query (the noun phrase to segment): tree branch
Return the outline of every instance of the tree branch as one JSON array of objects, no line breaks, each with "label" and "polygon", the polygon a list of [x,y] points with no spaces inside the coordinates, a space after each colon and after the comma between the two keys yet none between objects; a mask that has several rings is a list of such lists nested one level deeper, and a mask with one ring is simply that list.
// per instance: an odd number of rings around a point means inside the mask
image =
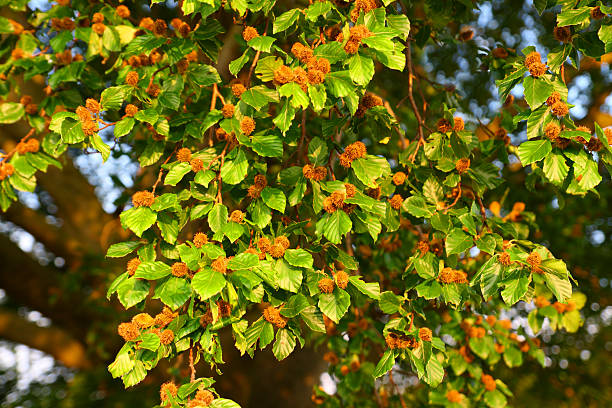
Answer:
[{"label": "tree branch", "polygon": [[20,343],[39,350],[51,355],[56,360],[70,368],[89,368],[93,365],[87,358],[85,346],[70,335],[64,331],[56,327],[41,327],[32,322],[27,321],[12,311],[0,309],[0,337],[13,342]]}]

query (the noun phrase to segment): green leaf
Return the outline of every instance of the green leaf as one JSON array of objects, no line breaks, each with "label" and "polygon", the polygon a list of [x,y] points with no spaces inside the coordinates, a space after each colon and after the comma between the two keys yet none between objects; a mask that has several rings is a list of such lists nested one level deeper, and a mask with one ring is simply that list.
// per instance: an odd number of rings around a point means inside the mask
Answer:
[{"label": "green leaf", "polygon": [[261,197],[263,201],[267,206],[280,212],[280,213],[284,213],[286,205],[286,198],[284,193],[279,189],[271,187],[265,187],[261,193]]},{"label": "green leaf", "polygon": [[223,183],[232,184],[237,184],[241,182],[246,176],[249,164],[243,151],[241,149],[237,155],[235,159],[230,161],[226,161],[221,168],[221,178]]},{"label": "green leaf", "polygon": [[542,127],[544,123],[550,116],[550,112],[548,106],[544,105],[532,112],[527,121],[527,133],[528,139],[533,139],[540,136],[540,132]]},{"label": "green leaf", "polygon": [[228,216],[228,210],[226,206],[222,204],[216,204],[211,210],[208,215],[208,222],[209,226],[213,232],[217,232],[221,230],[227,222]]},{"label": "green leaf", "polygon": [[275,18],[273,25],[273,34],[284,31],[291,27],[296,23],[298,19],[301,14],[298,9],[292,9]]},{"label": "green leaf", "polygon": [[119,300],[126,310],[128,309],[144,300],[147,296],[149,292],[149,284],[146,282],[133,277],[125,280],[117,287],[117,294]]},{"label": "green leaf", "polygon": [[529,285],[529,281],[527,277],[519,277],[521,278],[510,280],[512,281],[508,282],[505,288],[501,294],[504,301],[508,306],[512,306],[517,302],[524,296],[528,289]]},{"label": "green leaf", "polygon": [[276,263],[275,269],[276,277],[276,281],[280,288],[294,293],[297,293],[301,285],[303,277],[301,270],[290,266],[288,262],[283,259],[279,259]]},{"label": "green leaf", "polygon": [[574,25],[578,25],[589,21],[591,7],[582,7],[577,9],[568,9],[557,15],[557,26],[561,27],[566,26]]},{"label": "green leaf", "polygon": [[[155,299],[159,299],[167,306],[173,310],[175,310],[185,304],[190,297],[192,293],[191,287],[188,281],[182,278],[174,277],[170,277],[170,278],[158,285],[155,290]],[[200,273],[200,271],[196,276]]]},{"label": "green leaf", "polygon": [[322,294],[319,296],[318,307],[325,315],[337,324],[347,311],[350,305],[350,297],[348,293],[342,289],[336,288],[332,294]]},{"label": "green leaf", "polygon": [[125,256],[132,252],[142,244],[138,241],[127,241],[111,245],[107,250],[106,257],[116,258]]},{"label": "green leaf", "polygon": [[545,273],[544,278],[547,286],[555,296],[559,302],[565,302],[571,297],[572,291],[571,284],[567,278],[563,279],[551,273]]},{"label": "green leaf", "polygon": [[275,342],[273,346],[273,352],[276,358],[280,361],[284,359],[291,354],[294,349],[296,345],[296,337],[290,330],[286,329],[279,329],[276,334],[276,338]]},{"label": "green leaf", "polygon": [[156,261],[154,262],[144,262],[139,265],[134,276],[137,278],[152,280],[156,280],[168,276],[171,272],[171,267],[163,262]]},{"label": "green leaf", "polygon": [[310,306],[306,297],[302,294],[297,294],[291,297],[290,297],[286,304],[282,307],[280,311],[282,315],[289,318],[293,318],[299,314],[305,309]]},{"label": "green leaf", "polygon": [[119,109],[121,106],[125,97],[125,86],[116,86],[105,89],[101,94],[100,103],[103,110],[112,110]]},{"label": "green leaf", "polygon": [[238,270],[242,270],[249,269],[255,267],[259,264],[259,259],[257,254],[243,252],[229,260],[228,264],[228,268],[235,271]]},{"label": "green leaf", "polygon": [[377,364],[372,375],[375,378],[382,377],[380,376],[384,375],[392,369],[395,363],[395,357],[392,349],[386,350],[381,358]]},{"label": "green leaf", "polygon": [[133,127],[135,123],[135,122],[134,118],[128,117],[127,117],[115,123],[114,132],[114,136],[117,137],[121,137],[126,135],[129,134]]},{"label": "green leaf", "polygon": [[268,157],[282,157],[283,153],[283,144],[280,138],[274,135],[269,135],[257,134],[252,137],[252,148],[255,152],[261,156]]},{"label": "green leaf", "polygon": [[412,215],[418,218],[431,218],[434,214],[434,208],[426,203],[425,199],[419,196],[411,196],[404,201],[402,205],[402,209]]},{"label": "green leaf", "polygon": [[455,254],[467,251],[474,246],[474,242],[472,237],[464,232],[462,229],[454,228],[447,237],[445,246],[447,255]]},{"label": "green leaf", "polygon": [[250,88],[241,95],[241,101],[251,106],[257,110],[260,110],[271,102],[279,102],[279,95],[277,91],[273,89],[270,89],[264,86],[261,85]]},{"label": "green leaf", "polygon": [[192,280],[191,284],[193,288],[198,294],[203,301],[219,293],[226,286],[226,280],[222,274],[208,267],[205,267],[195,274]]},{"label": "green leaf", "polygon": [[484,400],[487,406],[491,408],[501,408],[507,406],[507,400],[503,393],[496,389],[492,391],[486,391],[484,394]]},{"label": "green leaf", "polygon": [[189,78],[195,83],[200,86],[205,87],[221,82],[221,79],[218,72],[215,67],[209,65],[201,64],[189,69]]},{"label": "green leaf", "polygon": [[367,186],[371,187],[375,187],[377,178],[378,179],[385,174],[390,174],[390,169],[388,161],[384,158],[376,156],[367,156],[364,158],[360,158],[355,160],[351,163],[351,167],[359,180]]},{"label": "green leaf", "polygon": [[402,302],[401,298],[390,291],[386,291],[381,293],[379,299],[379,306],[383,313],[388,314],[393,314],[397,312]]},{"label": "green leaf", "polygon": [[337,244],[341,242],[343,236],[347,234],[352,228],[352,223],[350,218],[344,211],[338,210],[328,216],[326,221],[323,227],[323,234],[331,243]]},{"label": "green leaf", "polygon": [[566,163],[565,157],[561,154],[555,153],[546,155],[543,165],[543,169],[544,173],[548,180],[554,184],[558,185],[562,184],[566,177],[569,171],[569,167]]},{"label": "green leaf", "polygon": [[371,80],[374,74],[374,61],[370,58],[356,54],[348,60],[349,67],[349,71],[350,77],[356,84],[363,86],[367,85]]},{"label": "green leaf", "polygon": [[324,333],[326,332],[324,320],[322,315],[318,309],[315,305],[311,305],[300,312],[300,316],[309,329],[317,332]]},{"label": "green leaf", "polygon": [[211,404],[208,406],[211,408],[240,408],[240,405],[233,401],[228,399],[222,398],[218,398],[213,400]]},{"label": "green leaf", "polygon": [[282,85],[279,89],[279,93],[280,95],[289,99],[291,103],[292,107],[297,108],[302,107],[300,108],[306,109],[308,108],[310,101],[307,94],[297,83],[292,82]]},{"label": "green leaf", "polygon": [[539,161],[546,157],[552,150],[552,146],[549,140],[544,139],[542,140],[535,140],[523,142],[518,149],[518,155],[521,162],[523,166]]},{"label": "green leaf", "polygon": [[356,289],[360,292],[372,299],[377,300],[380,296],[380,288],[378,282],[365,282],[358,276],[350,276],[349,283]]},{"label": "green leaf", "polygon": [[444,376],[444,371],[442,366],[440,362],[435,358],[430,358],[427,363],[425,375],[423,378],[427,384],[433,387],[437,387],[442,381]]},{"label": "green leaf", "polygon": [[274,118],[273,122],[281,131],[284,135],[288,131],[291,126],[293,119],[295,115],[295,109],[289,101],[286,101],[281,110],[279,114]]},{"label": "green leaf", "polygon": [[302,249],[287,249],[284,256],[285,260],[291,265],[293,266],[307,268],[311,269],[313,266],[313,260],[312,255],[308,252]]},{"label": "green leaf", "polygon": [[24,107],[21,103],[13,102],[5,102],[0,105],[0,124],[9,124],[14,123],[21,119],[25,112]]},{"label": "green leaf", "polygon": [[530,106],[532,110],[542,105],[551,94],[555,90],[552,84],[540,78],[536,78],[529,76],[525,78],[523,83],[524,87],[524,93],[525,99]]},{"label": "green leaf", "polygon": [[83,131],[81,123],[73,120],[67,119],[62,122],[61,129],[61,138],[63,143],[70,144],[75,144],[84,141],[86,137]]},{"label": "green leaf", "polygon": [[319,16],[323,16],[328,13],[331,9],[331,2],[327,1],[319,1],[311,4],[306,10],[305,14],[307,19],[313,22],[315,22]]},{"label": "green leaf", "polygon": [[272,45],[276,40],[276,38],[262,35],[263,36],[258,36],[252,39],[248,43],[248,45],[258,51],[265,52],[270,52]]},{"label": "green leaf", "polygon": [[134,232],[139,237],[141,237],[143,232],[150,228],[154,224],[157,219],[157,215],[150,207],[135,207],[121,213],[120,218],[121,223],[124,228],[128,228]]}]

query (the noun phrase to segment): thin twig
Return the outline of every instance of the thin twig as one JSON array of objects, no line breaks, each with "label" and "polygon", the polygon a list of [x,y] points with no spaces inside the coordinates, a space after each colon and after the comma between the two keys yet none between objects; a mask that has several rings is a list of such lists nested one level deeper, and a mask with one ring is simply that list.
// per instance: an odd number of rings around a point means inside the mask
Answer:
[{"label": "thin twig", "polygon": [[393,370],[392,369],[389,373],[389,380],[392,385],[394,388],[400,400],[400,405],[401,403],[402,408],[407,408],[405,401],[404,401],[399,389],[399,388],[393,379],[393,373],[392,375]]},{"label": "thin twig", "polygon": [[422,126],[423,122],[415,101],[413,94],[413,76],[414,78],[413,70],[411,53],[411,49],[410,40],[406,44],[406,50],[407,64],[409,73],[408,84],[408,97],[417,122],[418,128],[419,139],[422,140],[424,139]]},{"label": "thin twig", "polygon": [[[258,61],[261,53],[261,51],[257,51],[253,61],[250,67],[248,75],[246,82],[246,88],[250,88],[250,83],[253,72]],[[266,27],[263,35],[265,36],[267,33],[269,23],[269,19],[267,19],[266,22]]]},{"label": "thin twig", "polygon": [[17,150],[17,147],[19,144],[24,142],[29,138],[35,133],[35,129],[33,128],[23,137],[22,137],[15,147],[9,152],[5,154],[0,153],[0,158],[4,158],[6,162]]},{"label": "thin twig", "polygon": [[178,144],[174,149],[172,153],[168,156],[164,162],[160,167],[160,168],[157,179],[155,183],[152,188],[152,193],[154,194],[157,187],[161,180],[163,172],[163,165],[167,164],[176,151],[178,147]]},{"label": "thin twig", "polygon": [[195,382],[196,374],[194,365],[193,350],[193,340],[191,340],[191,342],[189,352],[189,359],[190,377],[190,381],[191,383]]}]

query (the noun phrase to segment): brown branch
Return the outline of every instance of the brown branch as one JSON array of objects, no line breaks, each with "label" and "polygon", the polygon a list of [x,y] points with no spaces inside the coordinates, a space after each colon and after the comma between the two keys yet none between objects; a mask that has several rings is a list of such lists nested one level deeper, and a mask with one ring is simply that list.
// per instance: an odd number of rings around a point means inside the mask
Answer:
[{"label": "brown branch", "polygon": [[154,194],[158,185],[161,181],[161,180],[163,173],[163,165],[167,164],[176,151],[178,147],[178,145],[176,145],[172,153],[168,156],[164,162],[160,167],[156,181],[152,187],[152,193]]},{"label": "brown branch", "polygon": [[422,125],[423,125],[423,121],[420,114],[413,95],[413,78],[414,78],[412,61],[411,52],[411,48],[410,41],[407,41],[406,46],[406,54],[408,70],[409,74],[408,83],[408,97],[413,111],[417,120],[419,140],[422,141],[424,140]]},{"label": "brown branch", "polygon": [[1,153],[0,154],[0,158],[4,158],[4,161],[6,161],[17,151],[17,147],[19,144],[24,142],[35,133],[35,129],[33,127],[25,136],[21,138],[16,146],[9,152],[5,154]]},{"label": "brown branch", "polygon": [[13,342],[23,344],[49,354],[56,360],[60,362],[67,367],[80,369],[85,368],[90,368],[93,364],[88,360],[85,346],[80,342],[76,340],[69,334],[57,327],[40,327],[36,323],[28,321],[21,317],[16,313],[9,310],[2,309],[0,312],[0,337]]},{"label": "brown branch", "polygon": [[[250,81],[256,65],[260,57],[261,51],[257,51],[253,61],[250,67],[248,75],[246,81],[245,87],[248,88],[250,87]],[[269,20],[270,19],[266,20],[266,26],[263,35],[265,36],[267,33],[269,24]]]}]

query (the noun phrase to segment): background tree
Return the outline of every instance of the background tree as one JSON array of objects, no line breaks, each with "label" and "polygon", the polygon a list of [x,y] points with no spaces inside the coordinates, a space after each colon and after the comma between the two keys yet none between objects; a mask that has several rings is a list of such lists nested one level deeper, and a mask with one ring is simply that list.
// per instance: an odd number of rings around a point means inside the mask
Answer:
[{"label": "background tree", "polygon": [[[310,404],[312,387],[324,369],[335,375],[335,397],[316,389],[311,402],[333,406],[397,406],[475,401],[501,407],[508,384],[520,406],[565,399],[579,405],[608,402],[605,366],[609,352],[609,314],[605,275],[609,257],[609,144],[601,127],[611,125],[605,102],[610,89],[606,61],[610,11],[595,2],[526,5],[517,14],[515,2],[455,2],[253,3],[183,2],[177,5],[126,3],[125,7],[75,1],[46,4],[7,3],[2,17],[2,147],[3,265],[0,284],[5,294],[0,323],[2,338],[47,352],[71,372],[58,368],[59,381],[23,392],[13,381],[3,382],[8,405],[20,398],[36,405],[149,406],[159,402],[159,384],[171,378],[190,382],[189,358],[218,359],[208,338],[220,329],[225,375],[216,377],[215,391],[246,406]],[[109,378],[106,369],[123,343],[116,333],[118,321],[130,321],[148,293],[147,311],[156,314],[164,303],[182,314],[171,323],[172,344],[159,346],[170,334],[142,334],[137,340],[175,359],[161,361],[135,392],[120,391],[121,384]],[[268,352],[256,352],[254,360],[240,357],[233,344],[244,353],[271,330],[255,304],[262,300],[280,307],[263,315],[279,326],[273,354],[282,359],[303,336],[325,359],[313,358],[314,350],[298,350],[279,365]],[[142,343],[127,342],[135,354],[122,354],[110,370],[129,384],[141,381],[145,371],[131,365],[156,360],[142,352]],[[551,259],[541,277],[534,248],[541,258],[557,257],[568,263],[588,303],[579,294],[566,304],[566,286],[548,275],[565,273],[563,264]],[[140,265],[114,282],[121,302],[105,300],[106,290],[127,265],[116,258],[137,244],[118,244],[104,257],[111,242],[138,242]],[[153,209],[130,210],[130,195],[156,186]],[[278,241],[265,260],[255,259],[265,245],[255,245],[260,236],[289,238],[290,252]],[[225,267],[229,283],[220,294],[209,292]],[[337,323],[326,322],[326,335],[311,333],[321,328],[319,310]],[[210,243],[197,252],[196,232],[205,232]],[[575,105],[570,115],[559,118],[565,100]],[[192,281],[181,276],[179,260],[187,264]],[[513,318],[511,328],[486,316]],[[196,365],[199,376],[213,375],[202,362]],[[225,266],[219,248],[236,257]],[[148,197],[141,194],[132,203],[146,207]],[[372,378],[389,370],[395,361],[397,368],[374,383]],[[557,90],[561,106],[545,100]],[[39,311],[46,319],[33,323],[31,311]],[[506,267],[504,255],[525,268]],[[188,286],[196,290],[185,308]],[[142,238],[136,239],[121,227],[122,223]],[[204,392],[210,380],[195,382]],[[537,368],[538,360],[555,368]],[[559,135],[548,124],[559,123]]]}]

